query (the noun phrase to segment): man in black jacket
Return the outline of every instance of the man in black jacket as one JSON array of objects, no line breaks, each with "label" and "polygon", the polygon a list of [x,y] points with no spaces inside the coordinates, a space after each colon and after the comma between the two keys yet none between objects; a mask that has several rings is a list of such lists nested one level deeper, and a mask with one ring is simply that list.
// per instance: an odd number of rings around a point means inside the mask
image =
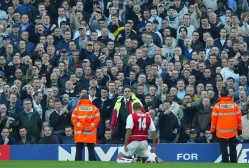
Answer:
[{"label": "man in black jacket", "polygon": [[116,40],[119,44],[123,45],[125,41],[127,38],[134,39],[138,39],[138,35],[134,32],[132,31],[132,27],[130,22],[126,22],[128,23],[125,23],[124,30],[120,31],[116,39]]},{"label": "man in black jacket", "polygon": [[55,100],[55,111],[51,113],[49,120],[50,120],[50,124],[54,129],[55,132],[52,133],[55,135],[64,135],[65,133],[65,127],[71,124],[71,115],[67,109],[66,108],[62,108],[62,105],[61,100],[57,99],[59,100]]},{"label": "man in black jacket", "polygon": [[160,113],[159,118],[160,137],[160,143],[171,143],[175,142],[176,137],[179,129],[179,125],[177,117],[170,111],[171,103],[171,102],[166,100],[163,104],[163,109],[164,111]]},{"label": "man in black jacket", "polygon": [[113,101],[108,98],[108,94],[109,90],[107,87],[103,87],[102,89],[101,87],[101,97],[93,100],[93,104],[100,110],[100,114],[101,120],[98,127],[97,134],[97,138],[99,139],[103,138],[106,127],[105,129],[105,121],[110,119],[114,105]]},{"label": "man in black jacket", "polygon": [[249,61],[248,59],[249,57],[249,52],[247,51],[243,52],[241,55],[241,59],[237,65],[234,71],[234,72],[239,74],[240,75],[246,75],[247,77]]}]

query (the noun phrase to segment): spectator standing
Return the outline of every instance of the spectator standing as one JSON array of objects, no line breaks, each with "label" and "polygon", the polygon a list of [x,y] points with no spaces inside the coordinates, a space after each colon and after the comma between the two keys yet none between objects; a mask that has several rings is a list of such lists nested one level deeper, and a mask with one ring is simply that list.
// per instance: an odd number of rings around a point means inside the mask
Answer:
[{"label": "spectator standing", "polygon": [[70,119],[71,119],[71,115],[67,109],[68,108],[63,108],[62,105],[61,100],[55,100],[55,111],[51,113],[49,120],[50,120],[50,124],[54,129],[54,135],[64,135],[65,129],[66,126],[71,124]]},{"label": "spectator standing", "polygon": [[207,129],[210,129],[211,119],[212,107],[211,109],[210,103],[210,99],[205,97],[205,98],[202,99],[202,104],[198,106],[197,111],[195,115],[193,120],[192,127],[199,131],[200,132],[205,133],[203,132]]},{"label": "spectator standing", "polygon": [[100,117],[101,119],[98,128],[97,136],[99,140],[100,139],[104,136],[105,130],[105,122],[106,120],[110,120],[111,116],[111,113],[114,106],[113,102],[108,98],[108,89],[107,87],[103,87],[101,90],[101,97],[97,99],[94,100],[93,103],[100,111]]},{"label": "spectator standing", "polygon": [[160,137],[160,143],[171,143],[176,142],[177,132],[178,134],[179,129],[179,125],[177,117],[172,113],[170,109],[171,105],[171,102],[167,101],[164,101],[163,105],[163,109],[164,111],[160,113],[159,118]]},{"label": "spectator standing", "polygon": [[40,116],[39,113],[32,108],[32,103],[30,99],[24,99],[23,102],[24,111],[23,112],[19,112],[17,116],[16,117],[16,122],[18,123],[17,127],[19,128],[23,128],[23,127],[27,128],[27,129],[30,134],[31,135],[35,137],[37,141],[39,140],[41,128],[42,128],[42,121]]}]

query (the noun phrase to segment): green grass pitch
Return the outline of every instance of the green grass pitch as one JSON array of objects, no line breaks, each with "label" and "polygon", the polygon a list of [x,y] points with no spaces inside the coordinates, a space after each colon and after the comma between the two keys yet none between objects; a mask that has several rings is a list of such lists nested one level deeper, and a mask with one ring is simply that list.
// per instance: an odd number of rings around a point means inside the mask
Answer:
[{"label": "green grass pitch", "polygon": [[142,163],[122,164],[118,164],[114,162],[105,162],[101,161],[93,162],[73,161],[0,161],[0,168],[143,168],[147,167],[150,168],[156,168],[160,167],[167,168],[215,168],[235,168],[246,167],[248,168],[249,166],[248,164],[235,164],[209,163],[179,163],[167,162],[164,164],[150,164]]}]

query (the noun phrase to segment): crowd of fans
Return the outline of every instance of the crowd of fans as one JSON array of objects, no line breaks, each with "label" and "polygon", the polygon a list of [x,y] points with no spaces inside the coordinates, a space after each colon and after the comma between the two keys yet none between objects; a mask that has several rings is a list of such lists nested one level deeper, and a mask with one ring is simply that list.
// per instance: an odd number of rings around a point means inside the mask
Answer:
[{"label": "crowd of fans", "polygon": [[74,143],[73,136],[73,128],[71,124],[71,113],[78,102],[80,95],[89,94],[89,99],[100,109],[101,119],[97,134],[100,143],[115,143],[112,139],[110,127],[113,108],[119,96],[123,96],[125,88],[130,88],[143,104],[145,111],[151,115],[158,131],[158,140],[162,143],[194,143],[198,142],[205,143],[216,142],[210,131],[210,125],[212,108],[218,100],[222,87],[227,87],[230,96],[240,106],[242,113],[243,131],[241,142],[249,142],[249,127],[248,102],[249,88],[248,84],[249,30],[249,8],[247,0],[0,0],[0,115],[0,144],[41,144]]}]

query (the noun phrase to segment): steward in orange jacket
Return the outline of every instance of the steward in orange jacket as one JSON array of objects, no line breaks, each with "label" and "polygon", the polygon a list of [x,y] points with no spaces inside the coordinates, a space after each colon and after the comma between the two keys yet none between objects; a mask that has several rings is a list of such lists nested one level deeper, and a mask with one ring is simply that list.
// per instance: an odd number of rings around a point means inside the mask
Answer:
[{"label": "steward in orange jacket", "polygon": [[236,146],[237,140],[236,136],[237,134],[240,136],[242,132],[242,128],[241,113],[240,109],[238,106],[231,98],[227,97],[228,95],[228,90],[225,88],[223,88],[220,94],[221,96],[218,103],[215,105],[212,111],[211,120],[212,118],[211,125],[211,132],[216,135],[219,139],[221,149],[222,157],[222,161],[225,162],[229,162],[229,160],[227,148],[227,144],[229,144],[230,152],[230,162],[236,163],[237,161],[237,157]]},{"label": "steward in orange jacket", "polygon": [[242,131],[242,127],[241,112],[238,106],[231,98],[227,97],[222,97],[218,100],[220,100],[214,107],[212,113],[211,132],[215,132],[216,130],[216,135],[219,139],[220,138],[228,139],[237,135],[237,131],[239,130]]},{"label": "steward in orange jacket", "polygon": [[88,99],[88,95],[83,95],[81,99],[75,109],[73,110],[71,120],[74,126],[74,137],[76,145],[76,156],[75,160],[82,160],[82,152],[84,145],[84,143],[86,143],[88,148],[89,154],[89,160],[95,160],[94,151],[94,144],[96,143],[97,137],[96,135],[97,131],[97,125],[99,124],[100,118],[100,113],[98,108],[94,106],[90,100]]}]

